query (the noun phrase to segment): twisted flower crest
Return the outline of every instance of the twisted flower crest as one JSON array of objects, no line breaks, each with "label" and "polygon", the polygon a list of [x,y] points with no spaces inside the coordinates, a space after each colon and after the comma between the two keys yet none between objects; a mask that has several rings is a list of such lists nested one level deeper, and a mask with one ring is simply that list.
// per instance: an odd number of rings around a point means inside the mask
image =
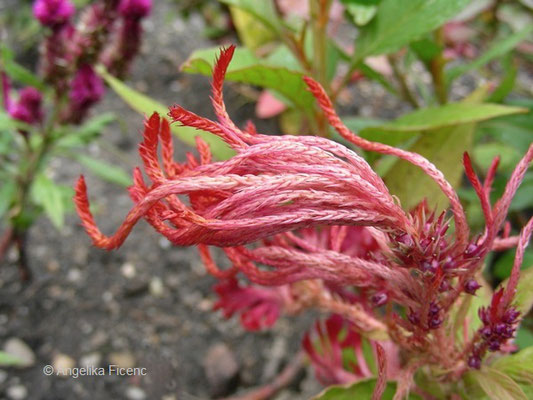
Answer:
[{"label": "twisted flower crest", "polygon": [[[149,184],[138,168],[134,170],[130,196],[135,204],[115,234],[107,236],[100,232],[90,211],[84,178],[80,177],[76,187],[75,203],[83,225],[97,247],[110,250],[121,246],[138,220],[144,218],[172,243],[179,246],[196,245],[208,271],[221,281],[217,290],[221,298],[217,305],[227,316],[240,312],[244,325],[253,330],[273,325],[281,311],[293,313],[310,306],[325,310],[349,321],[350,328],[372,339],[392,340],[397,348],[416,354],[413,363],[438,364],[445,367],[478,367],[477,362],[487,350],[496,349],[496,345],[483,344],[484,336],[494,342],[495,334],[477,333],[467,343],[456,343],[454,334],[446,336],[450,310],[460,297],[474,294],[479,286],[476,277],[488,252],[518,245],[516,261],[508,284],[486,310],[481,311],[483,322],[491,329],[506,317],[505,339],[512,337],[519,319],[512,304],[523,254],[533,228],[533,220],[528,223],[519,237],[510,236],[508,227],[502,230],[509,205],[533,157],[533,145],[514,171],[502,197],[493,207],[490,203],[489,195],[497,164],[495,160],[483,183],[478,179],[466,154],[464,160],[466,173],[480,199],[486,222],[485,232],[472,238],[457,194],[439,170],[421,155],[364,139],[351,132],[340,120],[323,88],[311,78],[303,78],[330,124],[345,139],[361,149],[399,157],[422,169],[438,185],[449,200],[451,212],[438,215],[423,202],[408,214],[364,159],[347,147],[325,138],[312,136],[275,136],[259,134],[250,122],[243,130],[232,122],[225,108],[222,89],[225,74],[234,52],[234,46],[222,50],[214,68],[211,99],[218,121],[212,121],[177,106],[170,107],[169,117],[172,121],[216,134],[237,152],[230,160],[213,162],[207,143],[196,137],[198,157],[188,154],[185,164],[174,161],[172,140],[168,121],[155,113],[145,122],[144,139],[138,149]],[[218,268],[208,246],[221,247],[233,265],[228,269]],[[239,272],[248,279],[248,290],[236,283]],[[256,310],[269,310],[266,319]],[[237,303],[230,298],[233,294],[243,300]],[[256,285],[268,286],[257,291]]]}]

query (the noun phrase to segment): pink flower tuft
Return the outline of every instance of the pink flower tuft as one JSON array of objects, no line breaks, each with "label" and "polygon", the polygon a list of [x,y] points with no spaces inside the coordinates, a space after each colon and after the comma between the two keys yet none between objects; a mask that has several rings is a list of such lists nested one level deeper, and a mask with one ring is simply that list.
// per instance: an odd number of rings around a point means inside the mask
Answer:
[{"label": "pink flower tuft", "polygon": [[33,124],[41,122],[43,118],[42,101],[42,95],[38,90],[32,87],[26,87],[20,91],[19,98],[17,102],[9,107],[9,114],[14,118],[29,124]]},{"label": "pink flower tuft", "polygon": [[105,91],[105,87],[102,80],[95,72],[92,66],[85,64],[79,68],[72,81],[69,96],[71,102],[71,106],[69,110],[67,119],[69,122],[78,123],[84,118],[90,107],[101,99]]},{"label": "pink flower tuft", "polygon": [[55,29],[67,23],[75,11],[74,5],[68,0],[36,0],[33,5],[33,14],[43,25]]},{"label": "pink flower tuft", "polygon": [[151,10],[152,4],[152,0],[121,0],[118,10],[119,10],[120,14],[127,18],[131,18],[138,19],[143,18],[149,15]]},{"label": "pink flower tuft", "polygon": [[221,309],[225,317],[229,318],[236,313],[240,313],[240,318],[242,326],[250,331],[262,330],[269,327],[273,326],[279,317],[284,303],[285,292],[289,289],[285,287],[271,288],[262,288],[255,286],[241,287],[235,278],[229,278],[218,283],[214,288],[220,299],[215,305],[214,309]]}]

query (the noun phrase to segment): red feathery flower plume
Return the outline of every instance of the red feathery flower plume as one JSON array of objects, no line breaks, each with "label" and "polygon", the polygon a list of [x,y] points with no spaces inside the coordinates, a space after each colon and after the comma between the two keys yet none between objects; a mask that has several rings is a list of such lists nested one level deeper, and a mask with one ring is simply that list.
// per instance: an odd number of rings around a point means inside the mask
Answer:
[{"label": "red feathery flower plume", "polygon": [[[198,158],[188,153],[186,164],[174,162],[169,122],[155,113],[145,123],[144,139],[138,150],[150,183],[145,182],[140,169],[136,169],[130,195],[135,204],[115,234],[107,237],[98,229],[90,212],[84,178],[80,178],[76,186],[75,202],[84,227],[96,246],[110,250],[120,246],[139,219],[144,218],[173,244],[181,246],[197,245],[207,270],[216,277],[234,283],[217,288],[222,297],[219,306],[228,315],[239,312],[247,325],[255,329],[270,325],[278,316],[278,308],[292,313],[307,307],[315,307],[340,315],[351,323],[357,331],[378,338],[388,337],[405,350],[430,363],[450,368],[466,361],[468,356],[445,331],[449,310],[462,293],[473,294],[479,286],[475,278],[487,253],[518,245],[517,257],[508,286],[481,316],[492,334],[474,337],[471,351],[477,359],[469,363],[473,368],[488,347],[479,341],[485,336],[490,343],[512,337],[517,321],[512,304],[524,249],[531,234],[533,220],[528,223],[520,237],[509,237],[509,228],[499,237],[511,201],[533,157],[533,145],[515,169],[501,199],[492,207],[489,196],[497,164],[495,159],[484,183],[479,181],[466,154],[464,160],[466,173],[480,199],[486,222],[485,231],[471,239],[465,214],[456,192],[438,169],[421,155],[364,139],[351,132],[342,122],[323,88],[311,78],[304,79],[330,124],[345,139],[362,149],[399,157],[422,169],[438,185],[449,200],[455,228],[452,234],[448,228],[452,220],[443,213],[437,216],[424,202],[407,214],[390,193],[382,180],[357,153],[340,144],[325,138],[309,136],[270,136],[257,133],[251,124],[243,130],[231,121],[224,105],[222,89],[225,74],[234,51],[233,46],[222,51],[214,68],[211,99],[218,121],[208,120],[178,106],[170,107],[169,117],[175,122],[213,133],[222,139],[238,153],[229,160],[213,162],[207,144],[197,137]],[[255,285],[274,286],[288,285],[287,296],[238,288],[234,279],[241,272]],[[209,246],[221,246],[233,266],[225,270],[218,268],[209,251]],[[505,335],[493,334],[492,330],[503,318],[506,322]],[[245,299],[240,306],[229,301],[230,291]],[[261,319],[255,309],[269,309],[267,319]],[[405,311],[406,318],[400,317],[399,307]],[[158,154],[159,143],[161,147],[161,163]]]}]

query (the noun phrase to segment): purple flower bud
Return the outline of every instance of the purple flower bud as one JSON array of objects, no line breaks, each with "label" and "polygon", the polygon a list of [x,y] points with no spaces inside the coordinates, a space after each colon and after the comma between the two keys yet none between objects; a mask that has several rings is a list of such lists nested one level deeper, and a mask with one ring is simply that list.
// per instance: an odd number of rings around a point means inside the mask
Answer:
[{"label": "purple flower bud", "polygon": [[438,267],[438,262],[435,260],[431,260],[433,261],[426,261],[422,262],[422,269],[424,272],[435,273]]},{"label": "purple flower bud", "polygon": [[127,18],[132,18],[139,19],[145,17],[150,13],[152,5],[152,0],[121,0],[119,6],[119,10],[120,14]]},{"label": "purple flower bud", "polygon": [[494,328],[494,332],[498,335],[501,335],[505,333],[506,331],[507,325],[504,323],[497,323]]},{"label": "purple flower bud", "polygon": [[438,313],[440,310],[440,309],[439,305],[433,302],[430,306],[429,309],[429,313],[430,315],[434,315]]},{"label": "purple flower bud", "polygon": [[442,318],[438,316],[434,316],[436,317],[431,318],[429,322],[429,328],[432,329],[437,329],[442,323]]},{"label": "purple flower bud", "polygon": [[475,295],[476,292],[481,286],[477,281],[473,279],[470,279],[465,282],[464,287],[465,292],[472,295]]},{"label": "purple flower bud", "polygon": [[510,324],[515,323],[520,314],[520,312],[513,308],[510,308],[504,313],[503,320],[506,323]]},{"label": "purple flower bud", "polygon": [[487,339],[492,335],[492,331],[490,327],[486,326],[485,327],[481,329],[481,336],[486,339]]},{"label": "purple flower bud", "polygon": [[448,270],[452,269],[456,267],[456,263],[454,259],[451,256],[447,256],[444,260],[443,268],[444,270]]},{"label": "purple flower bud", "polygon": [[477,356],[471,356],[468,360],[468,366],[471,368],[476,369],[480,369],[481,365],[481,359]]},{"label": "purple flower bud", "polygon": [[388,295],[384,292],[378,292],[372,296],[371,300],[375,306],[379,307],[387,303],[388,299]]},{"label": "purple flower bud", "polygon": [[408,320],[414,325],[418,325],[420,321],[419,317],[417,313],[411,310],[407,316]]},{"label": "purple flower bud", "polygon": [[413,247],[414,243],[413,239],[412,239],[411,235],[405,233],[396,237],[397,242],[398,242],[403,245],[410,248]]},{"label": "purple flower bud", "polygon": [[59,27],[65,24],[75,12],[75,6],[68,0],[36,0],[33,5],[33,15],[40,21],[42,25],[54,28]]},{"label": "purple flower bud", "polygon": [[20,96],[17,103],[10,107],[9,112],[12,117],[16,119],[27,123],[32,124],[42,121],[43,117],[42,104],[42,96],[40,92],[34,88],[30,87],[26,87],[20,91]]},{"label": "purple flower bud", "polygon": [[479,248],[476,244],[472,243],[470,243],[464,253],[465,253],[466,256],[474,256],[477,252],[479,249]]},{"label": "purple flower bud", "polygon": [[502,333],[502,337],[506,338],[506,339],[514,337],[513,336],[515,331],[515,327],[511,326],[512,325],[507,325],[505,330],[503,334]]},{"label": "purple flower bud", "polygon": [[70,98],[74,103],[81,105],[88,103],[92,104],[100,100],[104,93],[105,89],[102,81],[94,71],[90,65],[83,65],[78,71],[72,81],[71,87]]},{"label": "purple flower bud", "polygon": [[69,95],[71,102],[68,114],[65,119],[66,122],[79,123],[84,118],[90,107],[101,99],[104,93],[105,89],[104,85],[100,77],[93,70],[92,66],[85,64],[77,71],[71,83],[71,87]]},{"label": "purple flower bud", "polygon": [[443,279],[440,284],[439,289],[440,292],[445,292],[451,289],[451,285],[448,280]]},{"label": "purple flower bud", "polygon": [[493,340],[489,342],[489,351],[497,351],[499,350],[501,345],[500,341],[497,340]]}]

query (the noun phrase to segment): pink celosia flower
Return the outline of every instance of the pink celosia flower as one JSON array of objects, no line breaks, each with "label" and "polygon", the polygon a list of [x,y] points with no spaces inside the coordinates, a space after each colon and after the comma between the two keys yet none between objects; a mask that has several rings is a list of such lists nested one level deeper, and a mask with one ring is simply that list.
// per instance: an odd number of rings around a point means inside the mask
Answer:
[{"label": "pink celosia flower", "polygon": [[272,288],[263,288],[256,286],[241,287],[235,278],[229,278],[219,282],[214,288],[219,297],[219,301],[215,304],[214,309],[221,309],[225,317],[229,318],[236,313],[240,314],[240,318],[242,326],[250,331],[255,331],[264,329],[273,326],[281,314],[282,309],[285,302],[290,300],[290,288],[283,286]]},{"label": "pink celosia flower", "polygon": [[33,12],[35,17],[44,25],[55,29],[67,23],[75,11],[74,5],[68,0],[36,0],[33,5]]},{"label": "pink celosia flower", "polygon": [[[304,136],[270,136],[258,134],[252,124],[241,130],[229,118],[223,101],[222,84],[234,47],[222,51],[214,69],[212,102],[219,122],[210,121],[178,106],[171,107],[169,115],[176,122],[210,132],[220,137],[238,153],[228,161],[212,162],[209,148],[201,139],[197,139],[199,159],[189,153],[186,164],[173,161],[173,146],[168,122],[155,114],[146,121],[143,141],[139,150],[150,185],[145,182],[140,170],[136,169],[130,195],[135,204],[116,233],[109,237],[99,231],[90,212],[84,179],[77,181],[75,202],[83,224],[96,246],[110,250],[121,245],[139,219],[144,218],[159,232],[177,246],[198,245],[208,272],[219,278],[230,278],[241,272],[255,284],[271,286],[290,285],[290,296],[300,308],[315,307],[343,316],[360,332],[368,334],[386,333],[402,350],[417,355],[416,363],[436,364],[448,370],[466,364],[471,352],[459,349],[445,325],[451,309],[460,295],[474,293],[475,277],[489,251],[518,245],[517,257],[509,283],[497,304],[499,320],[510,312],[524,248],[527,244],[533,223],[527,225],[520,238],[508,236],[508,229],[499,237],[511,201],[533,157],[533,144],[515,169],[501,199],[492,207],[489,196],[497,165],[495,160],[483,183],[476,177],[467,154],[464,160],[466,173],[480,199],[486,222],[483,234],[471,238],[464,211],[457,194],[439,170],[421,155],[379,143],[370,142],[354,134],[342,123],[324,89],[310,77],[304,79],[330,124],[344,139],[365,150],[399,157],[422,169],[438,185],[449,200],[455,229],[448,230],[451,220],[445,212],[438,216],[423,202],[410,213],[405,213],[381,179],[359,155],[344,146],[324,138]],[[221,246],[232,263],[232,268],[221,270],[213,261],[207,246]],[[479,346],[480,334],[472,338],[471,350],[480,357]],[[158,143],[162,144],[161,163],[158,156]],[[406,318],[400,317],[397,308],[405,310]],[[400,387],[404,391],[410,387],[406,380]],[[500,322],[490,318],[489,327]],[[513,327],[517,320],[507,318]]]},{"label": "pink celosia flower", "polygon": [[19,92],[19,98],[17,102],[8,107],[9,114],[14,118],[29,124],[34,124],[42,121],[43,117],[42,102],[42,95],[38,90],[32,87],[26,87]]},{"label": "pink celosia flower", "polygon": [[138,53],[141,46],[142,31],[141,19],[145,17],[149,14],[152,5],[150,0],[122,0],[119,6],[119,11],[123,18],[120,26],[114,34],[111,44],[106,47],[100,58],[102,63],[106,66],[109,72],[118,77],[124,77],[126,74],[133,60]]},{"label": "pink celosia flower", "polygon": [[[359,380],[372,377],[373,373],[370,368],[363,352],[363,340],[352,323],[339,315],[333,314],[324,322],[317,321],[312,330],[306,333],[301,344],[311,360],[317,379],[325,385],[354,383]],[[387,379],[396,379],[400,368],[398,349],[392,342],[382,342],[381,345],[387,349],[387,357],[383,360],[386,364],[383,369]]]},{"label": "pink celosia flower", "polygon": [[121,0],[119,6],[118,10],[124,17],[137,19],[142,18],[148,16],[151,10],[152,4],[152,0]]},{"label": "pink celosia flower", "polygon": [[91,106],[101,99],[105,91],[105,87],[102,80],[95,72],[92,66],[85,64],[77,71],[71,83],[71,87],[69,95],[71,105],[68,112],[68,116],[67,120],[70,122],[77,123],[83,119]]}]

